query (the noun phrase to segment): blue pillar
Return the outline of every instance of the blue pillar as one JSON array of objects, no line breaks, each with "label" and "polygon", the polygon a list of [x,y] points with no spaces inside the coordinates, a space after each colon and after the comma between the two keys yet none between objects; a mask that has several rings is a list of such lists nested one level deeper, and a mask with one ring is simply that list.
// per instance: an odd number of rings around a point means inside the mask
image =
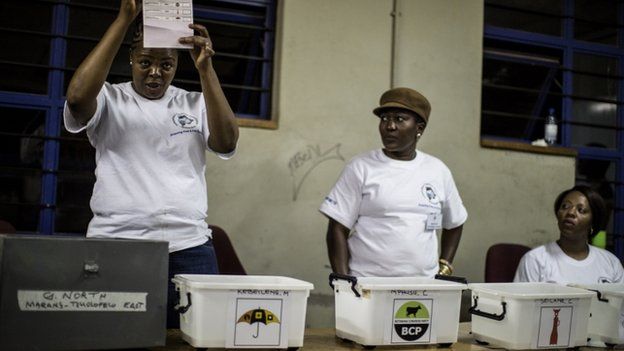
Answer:
[{"label": "blue pillar", "polygon": [[68,11],[68,5],[58,4],[53,6],[52,36],[50,50],[51,54],[49,63],[52,68],[49,72],[48,94],[52,102],[46,114],[45,127],[45,134],[47,138],[44,143],[44,148],[42,170],[41,208],[38,232],[41,234],[50,235],[54,234],[55,224],[56,194],[57,184],[57,176],[60,146],[58,139],[61,129],[61,110],[63,102],[64,73],[57,67],[64,67],[66,42],[63,36],[67,33]]}]

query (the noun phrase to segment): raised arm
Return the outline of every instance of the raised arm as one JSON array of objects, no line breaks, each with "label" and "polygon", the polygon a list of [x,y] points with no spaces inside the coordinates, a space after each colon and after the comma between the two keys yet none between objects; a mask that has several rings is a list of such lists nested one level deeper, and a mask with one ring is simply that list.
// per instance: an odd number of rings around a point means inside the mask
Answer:
[{"label": "raised arm", "polygon": [[117,17],[110,26],[100,41],[80,65],[74,74],[71,80],[66,94],[68,106],[72,114],[81,124],[86,125],[96,111],[97,105],[97,96],[102,87],[109,72],[114,58],[118,51],[122,43],[128,28],[140,11],[140,6],[136,4],[138,0],[122,0],[119,12]]},{"label": "raised arm", "polygon": [[208,126],[210,133],[208,140],[208,145],[211,150],[221,153],[229,153],[235,149],[238,139],[239,134],[238,127],[234,114],[222,90],[216,73],[212,64],[212,57],[215,53],[207,30],[204,26],[197,24],[190,24],[189,27],[197,31],[199,35],[180,38],[180,43],[187,44],[192,44],[194,47],[190,52],[196,68],[199,73],[202,89],[203,96],[205,100]]},{"label": "raised arm", "polygon": [[348,228],[331,218],[329,220],[326,238],[329,258],[333,273],[348,274],[349,270],[348,264],[349,258],[348,244],[347,241],[350,230]]}]

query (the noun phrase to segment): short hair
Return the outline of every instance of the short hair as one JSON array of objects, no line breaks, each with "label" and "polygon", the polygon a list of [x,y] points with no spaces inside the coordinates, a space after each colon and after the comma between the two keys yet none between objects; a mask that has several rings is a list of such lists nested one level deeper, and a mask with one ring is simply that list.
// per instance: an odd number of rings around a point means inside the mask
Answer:
[{"label": "short hair", "polygon": [[596,191],[587,186],[581,185],[577,185],[564,191],[557,196],[554,205],[554,212],[557,213],[565,197],[572,192],[577,191],[584,195],[587,199],[591,210],[592,218],[592,227],[588,237],[591,239],[600,231],[605,229],[606,225],[607,211],[605,202],[601,195]]},{"label": "short hair", "polygon": [[143,36],[143,18],[142,13],[139,13],[136,18],[134,22],[131,41],[130,50],[132,53],[132,50],[136,48],[141,42],[142,44]]}]

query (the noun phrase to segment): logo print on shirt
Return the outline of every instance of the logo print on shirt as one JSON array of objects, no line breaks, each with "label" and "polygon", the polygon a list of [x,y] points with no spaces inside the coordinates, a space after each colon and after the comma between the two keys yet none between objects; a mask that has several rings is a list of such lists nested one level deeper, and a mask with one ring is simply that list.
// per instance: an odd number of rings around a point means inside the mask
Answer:
[{"label": "logo print on shirt", "polygon": [[179,127],[186,129],[189,129],[196,128],[198,124],[197,118],[194,117],[183,113],[179,113],[174,115],[172,119],[174,124]]},{"label": "logo print on shirt", "polygon": [[604,284],[605,283],[612,283],[611,279],[610,279],[607,277],[599,277],[598,279],[598,283]]},{"label": "logo print on shirt", "polygon": [[431,204],[437,204],[439,203],[439,199],[437,193],[437,192],[433,186],[433,185],[427,183],[422,186],[421,190],[424,197],[428,199]]}]

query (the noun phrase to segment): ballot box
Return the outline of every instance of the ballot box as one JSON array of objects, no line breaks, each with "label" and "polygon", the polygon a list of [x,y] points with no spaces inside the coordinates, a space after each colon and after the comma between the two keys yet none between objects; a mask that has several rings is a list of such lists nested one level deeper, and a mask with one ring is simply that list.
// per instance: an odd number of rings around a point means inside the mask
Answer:
[{"label": "ballot box", "polygon": [[180,327],[182,338],[194,347],[203,348],[227,348],[296,349],[303,346],[307,301],[313,285],[308,282],[284,276],[178,274],[172,279],[180,296]]},{"label": "ballot box", "polygon": [[168,243],[163,241],[86,239],[82,237],[13,235],[0,235],[0,350],[90,350],[160,346],[165,344],[168,261]]},{"label": "ballot box", "polygon": [[548,283],[473,283],[467,285],[472,292],[473,303],[469,311],[472,315],[472,334],[477,341],[510,350],[541,349],[561,349],[587,345],[588,325],[591,298],[595,293],[582,289]]},{"label": "ballot box", "polygon": [[594,293],[590,306],[590,314],[588,330],[588,338],[594,341],[600,341],[609,344],[624,344],[624,284],[602,283],[604,284],[571,284],[570,286],[586,289]]},{"label": "ballot box", "polygon": [[457,341],[462,290],[467,288],[465,284],[445,280],[415,277],[355,277],[332,273],[329,278],[335,297],[335,320],[336,336],[346,342],[353,341],[367,348],[384,345],[396,346],[438,344],[443,347],[448,347]]}]

